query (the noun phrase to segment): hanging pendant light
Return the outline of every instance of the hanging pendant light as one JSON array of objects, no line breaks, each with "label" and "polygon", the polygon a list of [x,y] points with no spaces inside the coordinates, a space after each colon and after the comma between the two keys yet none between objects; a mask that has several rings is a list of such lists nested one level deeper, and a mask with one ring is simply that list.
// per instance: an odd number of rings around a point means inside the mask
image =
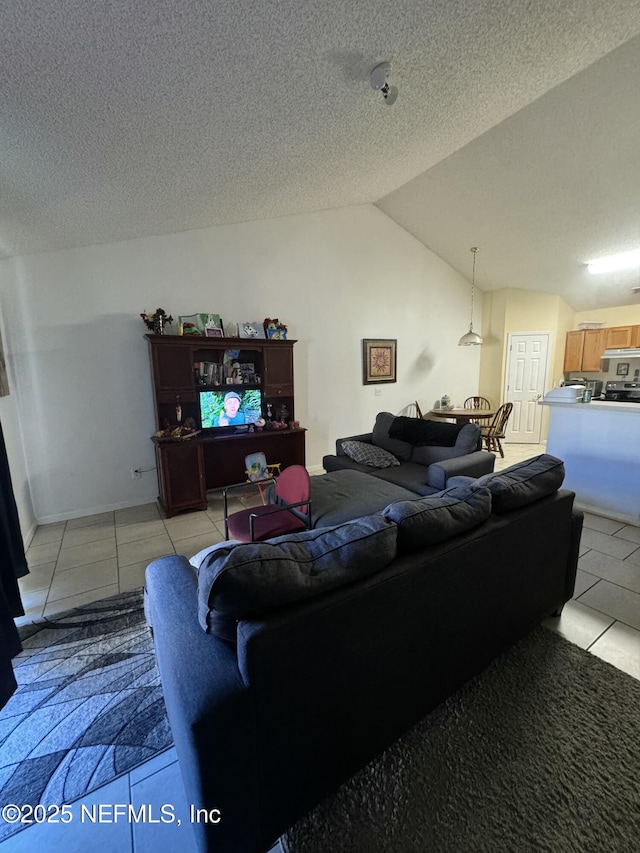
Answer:
[{"label": "hanging pendant light", "polygon": [[474,291],[475,293],[475,274],[476,254],[480,249],[477,247],[472,247],[470,250],[473,254],[472,290],[471,291],[471,311],[469,329],[460,339],[458,343],[459,346],[472,346],[481,345],[483,342],[483,338],[478,333],[474,332],[473,327]]}]

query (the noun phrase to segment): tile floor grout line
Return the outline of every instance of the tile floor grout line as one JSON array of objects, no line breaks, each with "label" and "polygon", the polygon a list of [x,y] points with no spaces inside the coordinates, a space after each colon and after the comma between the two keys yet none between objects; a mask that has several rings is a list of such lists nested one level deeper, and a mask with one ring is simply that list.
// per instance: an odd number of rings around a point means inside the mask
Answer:
[{"label": "tile floor grout line", "polygon": [[586,648],[587,651],[590,651],[594,644],[600,640],[617,622],[619,620],[615,620],[611,624],[604,629]]}]

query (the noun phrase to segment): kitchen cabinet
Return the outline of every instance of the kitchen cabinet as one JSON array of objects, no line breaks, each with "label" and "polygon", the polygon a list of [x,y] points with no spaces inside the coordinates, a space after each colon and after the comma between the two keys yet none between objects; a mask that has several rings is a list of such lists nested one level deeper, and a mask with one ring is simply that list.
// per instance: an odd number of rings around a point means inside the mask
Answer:
[{"label": "kitchen cabinet", "polygon": [[582,365],[580,369],[585,372],[600,372],[602,369],[601,360],[602,354],[606,348],[605,341],[605,329],[584,330],[584,346],[582,356]]},{"label": "kitchen cabinet", "polygon": [[566,334],[565,356],[563,369],[565,373],[582,370],[582,359],[584,348],[584,331],[571,331]]},{"label": "kitchen cabinet", "polygon": [[632,340],[633,340],[635,326],[630,326],[609,327],[604,330],[606,334],[605,340],[607,349],[628,348],[633,346]]},{"label": "kitchen cabinet", "polygon": [[640,325],[571,331],[567,333],[566,338],[565,356],[563,369],[565,373],[578,372],[602,372],[601,358],[603,353],[606,349],[623,349],[633,347],[640,347]]},{"label": "kitchen cabinet", "polygon": [[563,369],[565,373],[572,372],[598,372],[602,371],[601,362],[601,356],[605,349],[605,335],[606,329],[575,330],[567,333],[566,338],[565,356]]}]

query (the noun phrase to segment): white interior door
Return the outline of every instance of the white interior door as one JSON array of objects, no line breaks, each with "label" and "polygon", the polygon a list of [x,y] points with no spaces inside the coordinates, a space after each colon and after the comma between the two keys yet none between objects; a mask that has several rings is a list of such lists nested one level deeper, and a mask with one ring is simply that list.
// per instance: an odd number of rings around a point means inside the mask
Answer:
[{"label": "white interior door", "polygon": [[550,341],[550,332],[509,334],[505,396],[505,402],[513,402],[513,409],[507,426],[505,441],[515,443],[539,443],[541,434],[542,407],[537,403],[544,393],[548,371],[548,361]]}]

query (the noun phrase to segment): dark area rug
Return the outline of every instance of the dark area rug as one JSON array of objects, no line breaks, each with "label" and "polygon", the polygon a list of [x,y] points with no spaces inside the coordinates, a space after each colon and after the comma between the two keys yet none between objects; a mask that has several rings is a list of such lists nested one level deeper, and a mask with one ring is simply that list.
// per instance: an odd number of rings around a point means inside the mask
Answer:
[{"label": "dark area rug", "polygon": [[[141,589],[104,599],[20,629],[23,651],[13,662],[19,688],[0,714],[0,804],[62,804],[78,799],[171,746],[172,742],[154,654],[152,637],[145,623]],[[21,828],[0,822],[0,841]]]},{"label": "dark area rug", "polygon": [[640,682],[543,628],[538,629],[460,690],[281,838],[286,853],[499,853],[503,851],[565,853],[633,853],[640,849]]}]

